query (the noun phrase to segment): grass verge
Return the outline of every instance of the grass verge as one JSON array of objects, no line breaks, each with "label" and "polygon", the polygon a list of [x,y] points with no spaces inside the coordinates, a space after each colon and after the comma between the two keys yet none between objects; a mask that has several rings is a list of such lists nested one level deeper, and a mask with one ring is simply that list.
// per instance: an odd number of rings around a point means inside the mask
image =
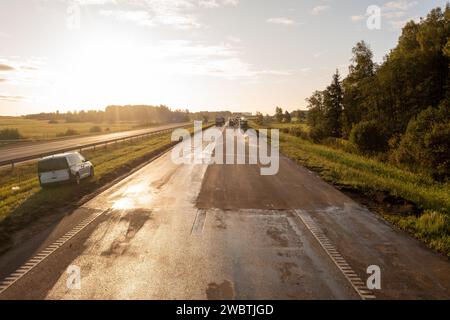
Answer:
[{"label": "grass verge", "polygon": [[[308,140],[285,133],[280,131],[280,152],[300,164],[316,172],[325,180],[347,191],[354,192],[365,196],[368,206],[382,215],[386,220],[403,229],[424,242],[430,247],[450,257],[450,184],[437,182],[428,176],[410,172],[380,161],[321,144],[316,144]],[[253,128],[259,127],[252,123]]]}]

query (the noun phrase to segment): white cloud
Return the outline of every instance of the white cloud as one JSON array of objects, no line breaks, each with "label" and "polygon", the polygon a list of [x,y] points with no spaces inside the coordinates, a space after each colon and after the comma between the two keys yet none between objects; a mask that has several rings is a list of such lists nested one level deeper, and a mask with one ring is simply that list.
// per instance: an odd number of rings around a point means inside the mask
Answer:
[{"label": "white cloud", "polygon": [[2,83],[5,83],[17,85],[21,84],[34,85],[41,84],[40,77],[42,70],[46,63],[46,59],[32,56],[28,58],[16,57],[0,57],[0,74],[2,77]]},{"label": "white cloud", "polygon": [[[140,26],[152,26],[163,25],[172,26],[179,29],[189,29],[201,27],[202,25],[198,20],[196,14],[199,9],[208,9],[217,8],[223,6],[236,6],[240,2],[237,0],[141,0],[133,1],[129,0],[125,2],[127,8],[102,10],[100,12],[103,16],[113,17],[119,20],[133,22]],[[110,1],[108,0],[97,0],[100,1]]]},{"label": "white cloud", "polygon": [[117,1],[115,0],[73,0],[69,2],[80,4],[78,5],[98,5],[113,4],[117,4]]},{"label": "white cloud", "polygon": [[355,16],[351,16],[350,18],[352,22],[356,22],[361,21],[367,18],[366,17],[365,15],[353,15]]},{"label": "white cloud", "polygon": [[152,59],[156,59],[160,61],[164,64],[170,66],[169,72],[177,74],[187,75],[210,76],[223,78],[231,80],[235,79],[250,78],[254,79],[261,75],[284,76],[290,75],[291,71],[281,70],[273,70],[269,69],[257,70],[250,64],[241,60],[241,52],[229,45],[222,44],[220,45],[209,45],[183,40],[172,40],[163,42],[156,47],[149,49],[149,53]]},{"label": "white cloud", "polygon": [[329,5],[320,5],[315,7],[314,7],[311,12],[312,15],[318,15],[327,10],[331,8],[330,7]]},{"label": "white cloud", "polygon": [[383,7],[388,10],[400,10],[404,11],[409,9],[417,5],[418,3],[418,1],[398,0],[397,1],[393,1],[385,3]]},{"label": "white cloud", "polygon": [[265,75],[282,76],[289,76],[293,74],[292,71],[288,70],[262,70],[258,71],[255,71],[254,74],[261,75]]},{"label": "white cloud", "polygon": [[310,67],[304,67],[306,68],[302,68],[299,70],[303,73],[307,73],[312,70],[311,69]]},{"label": "white cloud", "polygon": [[382,12],[382,17],[386,18],[387,19],[391,19],[400,18],[404,16],[405,16],[406,12],[402,11],[393,11],[391,12]]},{"label": "white cloud", "polygon": [[199,3],[200,6],[208,8],[215,8],[220,6],[220,4],[216,1],[218,0],[200,0]]},{"label": "white cloud", "polygon": [[418,19],[417,17],[413,17],[405,18],[408,14],[408,10],[414,7],[418,4],[418,1],[398,0],[394,1],[391,1],[384,4],[382,8],[382,17],[387,20],[388,24],[395,29],[399,29],[403,27],[408,21],[413,20],[417,21]]},{"label": "white cloud", "polygon": [[[404,18],[408,15],[408,11],[419,3],[417,1],[399,0],[396,1],[391,1],[384,4],[381,8],[381,14],[382,18],[386,21],[388,25],[395,29],[402,28],[408,21],[413,20],[417,21],[417,17]],[[350,17],[352,22],[358,22],[364,20],[368,17],[367,13],[363,15],[355,15]]]},{"label": "white cloud", "polygon": [[318,58],[322,56],[328,52],[326,50],[324,51],[317,52],[312,56],[317,59]]},{"label": "white cloud", "polygon": [[223,3],[226,5],[237,6],[239,4],[239,0],[223,0]]},{"label": "white cloud", "polygon": [[293,20],[285,17],[273,17],[275,18],[270,18],[266,20],[269,23],[284,25],[293,25],[297,23]]},{"label": "white cloud", "polygon": [[121,21],[131,21],[135,23],[140,26],[154,26],[155,23],[148,12],[141,10],[137,11],[115,10],[100,10],[100,14],[107,17],[113,17]]},{"label": "white cloud", "polygon": [[15,70],[15,68],[9,64],[4,63],[0,63],[0,72],[13,71]]},{"label": "white cloud", "polygon": [[26,97],[22,96],[13,95],[5,94],[0,93],[0,101],[16,102],[25,101],[27,100]]},{"label": "white cloud", "polygon": [[416,23],[420,21],[420,17],[409,17],[411,18],[400,20],[393,20],[389,21],[389,25],[390,24],[392,28],[396,29],[400,29],[404,27],[406,24],[408,22],[412,20],[416,22]]},{"label": "white cloud", "polygon": [[232,42],[235,43],[241,43],[242,41],[239,37],[233,36],[229,36],[228,35],[227,40]]}]

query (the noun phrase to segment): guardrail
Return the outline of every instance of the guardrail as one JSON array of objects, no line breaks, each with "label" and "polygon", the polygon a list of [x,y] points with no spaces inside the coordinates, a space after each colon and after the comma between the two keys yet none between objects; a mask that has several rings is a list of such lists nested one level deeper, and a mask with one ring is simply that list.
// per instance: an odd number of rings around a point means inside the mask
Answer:
[{"label": "guardrail", "polygon": [[84,149],[94,149],[98,146],[105,146],[106,149],[108,144],[116,143],[120,141],[124,142],[128,140],[132,141],[134,139],[142,138],[154,135],[158,135],[170,132],[177,128],[182,128],[190,125],[182,125],[182,126],[150,132],[124,137],[116,138],[94,143],[85,144],[58,149],[48,152],[30,155],[28,156],[0,161],[0,167],[11,165],[12,169],[16,164],[29,161],[38,159],[43,157],[66,152],[77,150],[81,152],[83,148]]}]

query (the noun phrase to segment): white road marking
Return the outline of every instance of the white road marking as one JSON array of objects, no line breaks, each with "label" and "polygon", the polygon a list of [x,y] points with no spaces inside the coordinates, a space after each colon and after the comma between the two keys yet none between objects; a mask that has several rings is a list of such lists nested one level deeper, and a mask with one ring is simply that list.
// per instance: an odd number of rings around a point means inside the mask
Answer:
[{"label": "white road marking", "polygon": [[74,227],[68,232],[43,250],[27,261],[27,262],[12,273],[2,281],[0,283],[0,294],[6,290],[17,281],[24,276],[35,267],[67,242],[80,232],[91,223],[108,210],[103,211],[99,211],[93,214]]},{"label": "white road marking", "polygon": [[376,297],[372,291],[367,288],[367,287],[361,279],[353,270],[342,255],[339,252],[331,243],[327,236],[323,232],[310,216],[301,210],[294,210],[296,214],[301,220],[307,228],[313,235],[331,259],[334,263],[341,271],[345,277],[350,283],[355,290],[363,300],[376,299]]},{"label": "white road marking", "polygon": [[198,209],[193,225],[191,231],[191,235],[200,235],[203,231],[204,226],[206,218],[206,210],[202,209]]}]

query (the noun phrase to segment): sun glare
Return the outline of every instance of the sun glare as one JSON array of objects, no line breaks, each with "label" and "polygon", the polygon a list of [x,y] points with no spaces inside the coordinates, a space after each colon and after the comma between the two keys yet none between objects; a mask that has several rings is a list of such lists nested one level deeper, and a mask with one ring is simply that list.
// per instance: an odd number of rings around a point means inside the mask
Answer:
[{"label": "sun glare", "polygon": [[75,108],[81,105],[99,105],[137,103],[148,101],[150,97],[154,96],[158,97],[170,91],[168,81],[171,68],[166,59],[156,57],[152,50],[152,46],[140,44],[133,41],[122,40],[117,37],[103,37],[96,39],[91,39],[75,46],[68,54],[64,72],[55,72],[53,80],[53,93],[50,98],[53,104],[71,105]]}]

